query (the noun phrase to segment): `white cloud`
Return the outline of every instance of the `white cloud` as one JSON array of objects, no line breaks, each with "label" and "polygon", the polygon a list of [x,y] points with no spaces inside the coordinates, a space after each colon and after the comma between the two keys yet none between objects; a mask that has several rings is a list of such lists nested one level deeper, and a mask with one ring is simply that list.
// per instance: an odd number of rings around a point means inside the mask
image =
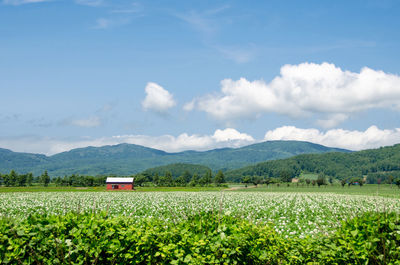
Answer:
[{"label": "white cloud", "polygon": [[254,48],[245,48],[231,47],[225,46],[227,47],[221,46],[217,46],[216,49],[227,58],[237,63],[245,63],[250,61],[254,58],[255,54]]},{"label": "white cloud", "polygon": [[217,129],[212,137],[214,139],[218,142],[234,141],[238,140],[241,141],[254,142],[254,138],[251,136],[247,134],[238,132],[237,130],[230,128],[226,128],[228,129],[223,130]]},{"label": "white cloud", "polygon": [[3,0],[3,4],[10,5],[18,5],[29,4],[45,2],[52,1],[50,0]]},{"label": "white cloud", "polygon": [[184,103],[183,109],[186,111],[192,111],[195,107],[196,102],[197,101],[193,100],[189,102],[185,104]]},{"label": "white cloud", "polygon": [[[108,137],[93,138],[87,137],[75,139],[59,139],[55,138],[31,136],[11,137],[0,137],[0,147],[9,149],[19,152],[40,153],[50,155],[77,148],[92,146],[98,147],[106,145],[114,145],[124,143],[136,144],[170,152],[177,152],[187,150],[193,150],[202,151],[216,148],[233,147],[235,148],[255,143],[260,141],[256,140],[251,136],[231,128],[227,128],[223,130],[216,130],[212,135],[204,135],[183,133],[177,136],[167,135],[156,136],[140,135],[119,135]],[[267,132],[263,141],[274,140],[291,140],[306,141],[333,147],[343,148],[351,150],[360,150],[372,148],[376,148],[400,143],[400,128],[392,129],[380,129],[373,125],[365,131],[354,131],[339,129],[334,129],[323,132],[316,129],[303,129],[290,126],[284,126]]]},{"label": "white cloud", "polygon": [[169,109],[175,106],[176,104],[175,100],[173,99],[173,95],[168,91],[156,83],[150,82],[145,87],[146,96],[144,100],[142,101],[142,105],[145,110],[149,110],[157,112],[162,113],[166,112]]},{"label": "white cloud", "polygon": [[87,118],[89,119],[81,119],[71,120],[70,123],[72,125],[80,127],[89,128],[97,127],[101,125],[101,121],[100,117],[94,116],[92,117]]},{"label": "white cloud", "polygon": [[122,143],[127,143],[140,145],[158,149],[170,152],[177,152],[187,150],[199,150],[199,151],[225,147],[238,147],[254,143],[254,139],[249,135],[237,131],[233,129],[228,128],[224,130],[216,130],[213,135],[201,135],[195,134],[191,135],[184,133],[177,136],[167,135],[156,136],[138,135],[119,135],[110,137],[70,139],[59,139],[44,137],[24,136],[26,137],[0,137],[0,147],[9,149],[20,152],[40,153],[49,155],[77,148],[91,146],[97,147],[107,145],[114,145]]},{"label": "white cloud", "polygon": [[364,131],[359,131],[355,130],[353,131],[341,129],[332,129],[325,132],[320,131],[317,129],[303,129],[290,126],[284,126],[267,132],[265,136],[264,140],[292,140],[307,141],[328,146],[348,149],[353,150],[360,150],[396,144],[400,142],[400,128],[396,128],[392,130],[386,129],[381,130],[375,126],[370,127]]},{"label": "white cloud", "polygon": [[249,81],[244,78],[237,80],[226,79],[221,81],[221,93],[208,95],[194,100],[193,108],[206,112],[215,118],[224,121],[231,121],[242,118],[254,118],[264,113],[277,113],[289,116],[293,118],[309,117],[316,113],[325,116],[316,123],[326,128],[333,127],[347,119],[353,113],[373,108],[386,108],[400,110],[400,76],[377,71],[366,67],[358,73],[343,70],[330,63],[315,64],[311,63],[303,63],[298,65],[286,65],[281,68],[280,76],[275,77],[269,84],[261,80]]}]

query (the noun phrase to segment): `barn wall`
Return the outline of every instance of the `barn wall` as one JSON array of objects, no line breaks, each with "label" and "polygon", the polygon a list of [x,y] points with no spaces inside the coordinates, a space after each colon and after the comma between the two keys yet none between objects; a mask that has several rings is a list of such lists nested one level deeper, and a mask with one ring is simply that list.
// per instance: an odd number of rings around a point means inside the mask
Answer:
[{"label": "barn wall", "polygon": [[[117,190],[131,190],[133,189],[133,185],[131,184],[124,184],[119,183],[117,184],[107,184],[107,190],[115,190],[117,189],[113,189],[112,186],[113,185],[117,185],[119,186]],[[125,187],[122,187],[123,186]]]}]

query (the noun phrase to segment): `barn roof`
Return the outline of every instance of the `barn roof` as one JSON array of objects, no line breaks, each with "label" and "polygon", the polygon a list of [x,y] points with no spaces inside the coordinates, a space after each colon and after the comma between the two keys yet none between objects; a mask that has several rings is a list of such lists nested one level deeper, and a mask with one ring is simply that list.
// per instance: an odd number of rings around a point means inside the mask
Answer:
[{"label": "barn roof", "polygon": [[120,178],[112,177],[107,177],[106,182],[107,183],[133,183],[134,178],[130,177],[132,178],[124,178],[118,177]]}]

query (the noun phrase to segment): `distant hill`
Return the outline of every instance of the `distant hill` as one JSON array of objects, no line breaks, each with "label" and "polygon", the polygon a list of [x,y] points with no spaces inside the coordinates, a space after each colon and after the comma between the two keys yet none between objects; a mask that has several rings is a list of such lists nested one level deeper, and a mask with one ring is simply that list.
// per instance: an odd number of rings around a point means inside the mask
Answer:
[{"label": "distant hill", "polygon": [[189,172],[192,175],[197,174],[198,176],[202,176],[204,175],[211,170],[210,168],[202,165],[189,164],[179,163],[174,163],[176,164],[171,164],[148,169],[141,173],[144,174],[150,175],[152,176],[156,174],[160,176],[164,176],[166,172],[170,172],[174,178],[184,175],[185,172]]},{"label": "distant hill", "polygon": [[289,172],[292,177],[296,176],[302,172],[315,173],[323,173],[327,176],[343,179],[367,176],[367,182],[372,183],[376,183],[379,178],[383,181],[391,175],[394,177],[400,177],[400,144],[397,145],[349,153],[340,152],[319,154],[303,154],[284,159],[264,162],[234,170],[225,173],[227,179],[231,181],[239,181],[244,176],[253,176],[278,177],[283,172]]},{"label": "distant hill", "polygon": [[169,153],[159,150],[132,144],[122,144],[110,146],[80,148],[50,156],[14,152],[4,149],[0,149],[0,172],[5,173],[13,169],[20,173],[33,172],[36,176],[47,170],[51,176],[60,176],[73,174],[98,175],[104,174],[125,175],[129,175],[141,172],[149,168],[177,163],[181,163],[202,165],[210,168],[214,171],[219,170],[225,171],[239,168],[263,161],[285,158],[300,154],[309,153],[342,152],[350,152],[347,150],[327,147],[320,145],[307,142],[295,141],[269,141],[238,148],[230,148],[216,149],[202,152],[196,151],[187,151],[175,153]]}]

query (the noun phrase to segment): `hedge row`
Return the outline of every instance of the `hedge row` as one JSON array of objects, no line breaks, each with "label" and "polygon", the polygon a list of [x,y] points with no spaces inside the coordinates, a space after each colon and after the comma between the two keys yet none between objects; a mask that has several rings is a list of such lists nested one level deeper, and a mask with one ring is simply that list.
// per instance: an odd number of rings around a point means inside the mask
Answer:
[{"label": "hedge row", "polygon": [[136,220],[130,217],[116,216],[109,216],[105,213],[96,214],[88,213],[80,214],[70,213],[64,216],[33,215],[21,222],[8,219],[0,219],[0,263],[11,264],[308,264],[400,264],[400,220],[398,215],[383,213],[368,213],[344,223],[335,233],[317,238],[285,238],[275,232],[272,227],[267,225],[259,226],[229,215],[220,216],[209,213],[198,214],[178,223],[154,219]]}]

